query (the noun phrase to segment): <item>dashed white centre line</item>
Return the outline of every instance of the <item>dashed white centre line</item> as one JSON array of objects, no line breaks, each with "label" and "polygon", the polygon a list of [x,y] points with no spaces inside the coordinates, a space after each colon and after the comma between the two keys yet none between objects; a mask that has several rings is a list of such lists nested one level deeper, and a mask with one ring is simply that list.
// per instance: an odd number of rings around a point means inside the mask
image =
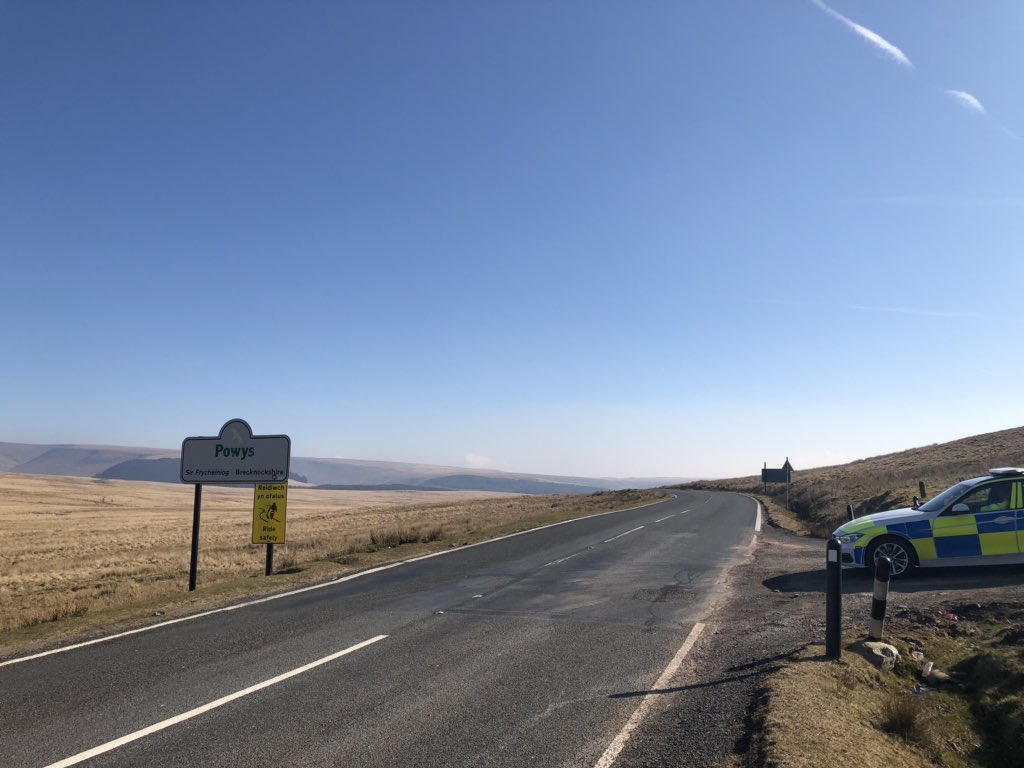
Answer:
[{"label": "dashed white centre line", "polygon": [[580,554],[579,552],[570,555],[550,562],[546,564],[542,567],[546,567],[559,564],[568,560]]},{"label": "dashed white centre line", "polygon": [[642,529],[644,526],[642,525],[635,528],[620,534],[609,539],[604,541],[604,543],[608,543],[624,536]]},{"label": "dashed white centre line", "polygon": [[66,768],[74,765],[190,719],[248,695],[276,684],[385,639],[388,635],[379,635],[370,639],[237,692],[228,695],[214,701],[114,740],[46,766],[46,768]]}]

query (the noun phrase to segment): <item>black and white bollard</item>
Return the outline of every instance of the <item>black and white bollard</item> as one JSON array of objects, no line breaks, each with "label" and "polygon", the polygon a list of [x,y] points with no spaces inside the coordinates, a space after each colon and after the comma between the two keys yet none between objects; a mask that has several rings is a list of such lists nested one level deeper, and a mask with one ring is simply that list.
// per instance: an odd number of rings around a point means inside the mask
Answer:
[{"label": "black and white bollard", "polygon": [[826,570],[827,581],[826,600],[826,658],[836,660],[841,657],[842,613],[842,586],[841,545],[834,538],[827,541]]},{"label": "black and white bollard", "polygon": [[873,641],[881,641],[883,637],[883,630],[886,611],[891,569],[891,560],[884,556],[877,559],[875,565],[874,586],[871,610],[871,619],[869,625],[869,639]]}]

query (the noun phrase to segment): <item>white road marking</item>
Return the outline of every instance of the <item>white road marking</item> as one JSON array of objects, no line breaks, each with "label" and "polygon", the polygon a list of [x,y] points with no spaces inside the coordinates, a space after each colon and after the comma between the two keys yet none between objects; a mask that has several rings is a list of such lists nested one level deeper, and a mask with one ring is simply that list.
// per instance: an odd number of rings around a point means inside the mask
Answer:
[{"label": "white road marking", "polygon": [[636,531],[643,529],[645,527],[642,525],[635,528],[615,536],[609,539],[604,541],[603,543],[608,543]]},{"label": "white road marking", "polygon": [[237,610],[311,591],[322,589],[362,577],[423,560],[453,553],[514,537],[587,519],[640,509],[676,499],[679,497],[672,494],[669,498],[621,510],[614,510],[558,522],[451,549],[444,550],[361,571],[324,582],[234,605],[202,612],[82,642],[0,662],[0,667],[16,664],[97,644],[205,617],[219,613]]},{"label": "white road marking", "polygon": [[760,532],[762,525],[762,508],[760,502],[757,502],[757,510],[755,526],[755,533]]},{"label": "white road marking", "polygon": [[[656,700],[656,695],[648,693],[643,699],[626,724],[605,751],[593,768],[610,768],[621,751]],[[664,689],[676,673],[705,627],[704,623],[695,623],[686,639],[669,664],[653,686],[654,691]]]},{"label": "white road marking", "polygon": [[691,510],[685,509],[678,512],[656,520],[655,519],[654,523],[659,523],[663,521],[671,518],[675,516],[685,514]]},{"label": "white road marking", "polygon": [[541,567],[546,567],[559,564],[580,554],[582,554],[578,552],[573,554],[556,560],[548,563]]},{"label": "white road marking", "polygon": [[238,699],[269,687],[387,638],[387,635],[379,635],[370,639],[275,677],[163,721],[157,723],[68,758],[51,764],[45,768],[67,768],[152,734],[193,718]]}]

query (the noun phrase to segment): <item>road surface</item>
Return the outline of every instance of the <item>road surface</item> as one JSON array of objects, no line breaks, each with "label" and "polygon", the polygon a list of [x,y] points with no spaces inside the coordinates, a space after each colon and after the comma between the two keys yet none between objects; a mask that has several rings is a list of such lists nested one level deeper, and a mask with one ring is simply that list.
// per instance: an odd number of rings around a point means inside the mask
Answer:
[{"label": "road surface", "polygon": [[398,766],[590,766],[611,764],[652,698],[643,692],[667,686],[701,629],[700,622],[724,570],[749,550],[758,513],[754,501],[730,494],[679,491],[674,499],[634,510],[591,517],[421,559],[317,588],[44,656],[0,663],[0,764],[7,766]]}]

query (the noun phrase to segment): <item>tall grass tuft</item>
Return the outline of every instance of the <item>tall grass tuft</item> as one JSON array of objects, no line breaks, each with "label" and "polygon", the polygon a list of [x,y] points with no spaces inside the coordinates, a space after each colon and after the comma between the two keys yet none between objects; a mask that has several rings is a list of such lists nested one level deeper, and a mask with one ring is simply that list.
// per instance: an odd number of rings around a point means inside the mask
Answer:
[{"label": "tall grass tuft", "polygon": [[370,540],[372,545],[376,547],[395,547],[410,543],[418,543],[421,539],[421,535],[418,529],[412,528],[393,527],[388,529],[372,530],[370,533]]},{"label": "tall grass tuft", "polygon": [[904,693],[892,695],[883,705],[881,725],[882,730],[907,742],[924,746],[930,744],[931,736],[928,719],[919,699]]}]

